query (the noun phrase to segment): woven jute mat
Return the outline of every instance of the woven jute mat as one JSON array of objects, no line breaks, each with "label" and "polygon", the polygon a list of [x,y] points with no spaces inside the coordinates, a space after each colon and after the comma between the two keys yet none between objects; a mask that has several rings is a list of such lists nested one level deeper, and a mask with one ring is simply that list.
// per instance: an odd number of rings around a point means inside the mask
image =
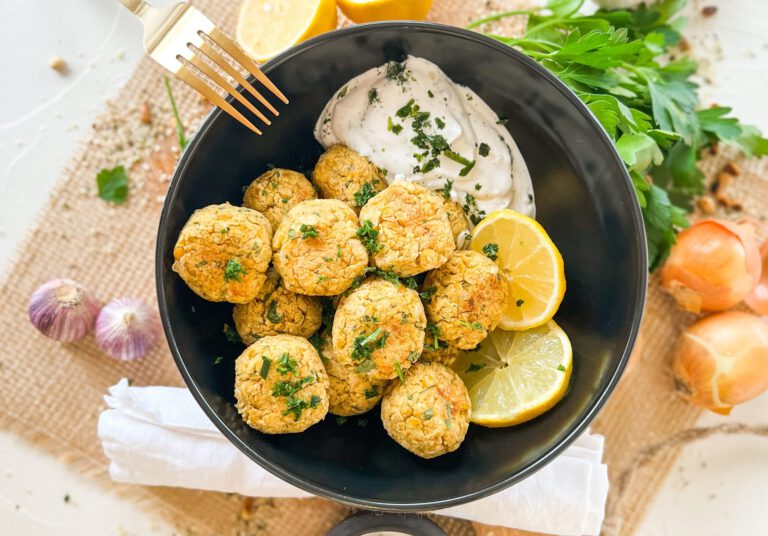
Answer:
[{"label": "woven jute mat", "polygon": [[[183,385],[165,343],[137,362],[119,363],[104,357],[91,337],[77,343],[59,344],[42,337],[30,325],[26,315],[27,298],[40,283],[56,277],[70,277],[85,283],[103,300],[121,296],[136,296],[154,304],[154,243],[161,206],[178,154],[171,114],[162,83],[162,69],[145,59],[113,102],[109,103],[64,169],[48,203],[24,241],[0,288],[0,425],[72,464],[77,470],[149,510],[171,519],[185,534],[224,535],[247,534],[321,536],[352,511],[348,507],[321,499],[247,499],[236,495],[179,489],[116,485],[108,479],[106,461],[96,434],[96,425],[106,389],[125,376],[138,385]],[[631,535],[669,471],[677,453],[673,447],[640,467],[643,450],[694,424],[699,412],[676,398],[669,370],[672,349],[680,331],[693,319],[677,311],[652,280],[643,329],[632,372],[624,379],[593,427],[606,436],[606,458],[614,484],[606,531]],[[430,19],[461,26],[483,14],[522,6],[522,1],[435,0]],[[768,207],[767,162],[743,162],[744,172],[732,190],[734,195],[744,201],[746,214],[761,215]],[[129,202],[118,206],[108,205],[97,198],[94,178],[99,170],[123,164],[130,170]],[[434,516],[451,536],[510,536],[521,532]],[[227,31],[233,32],[238,2],[230,0],[200,0],[193,2]],[[193,127],[210,108],[193,93],[173,82],[175,95],[185,123]],[[712,175],[729,157],[723,153],[708,160],[707,171]],[[140,122],[143,108],[147,106],[152,118],[150,125]],[[520,31],[520,21],[512,21],[504,31]]]}]

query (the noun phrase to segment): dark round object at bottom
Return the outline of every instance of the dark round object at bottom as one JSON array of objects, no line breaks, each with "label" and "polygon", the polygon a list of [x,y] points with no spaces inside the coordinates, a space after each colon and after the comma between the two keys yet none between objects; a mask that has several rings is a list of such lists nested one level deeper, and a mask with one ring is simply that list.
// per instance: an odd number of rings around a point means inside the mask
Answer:
[{"label": "dark round object at bottom", "polygon": [[409,536],[448,536],[445,532],[433,522],[425,517],[412,514],[396,514],[365,512],[351,516],[334,527],[326,536],[365,536],[371,534],[377,534],[384,531],[392,532],[398,536],[401,534]]}]

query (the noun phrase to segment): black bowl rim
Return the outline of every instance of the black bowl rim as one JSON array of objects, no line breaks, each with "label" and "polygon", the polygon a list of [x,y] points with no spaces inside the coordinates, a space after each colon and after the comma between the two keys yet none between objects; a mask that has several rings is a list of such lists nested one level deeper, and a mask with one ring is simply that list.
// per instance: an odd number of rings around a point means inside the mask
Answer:
[{"label": "black bowl rim", "polygon": [[637,304],[628,339],[623,350],[619,365],[603,391],[598,394],[581,420],[573,423],[564,437],[525,468],[494,484],[463,495],[441,500],[405,503],[369,500],[329,490],[281,468],[262,456],[234,434],[220,418],[201,392],[188,370],[176,344],[168,315],[169,306],[165,299],[163,280],[164,273],[161,237],[182,176],[189,164],[189,159],[206,131],[223,111],[217,108],[211,111],[181,156],[168,191],[161,214],[156,245],[156,287],[159,309],[166,338],[175,362],[186,384],[196,401],[218,429],[241,451],[267,471],[302,490],[352,506],[390,512],[427,511],[451,507],[489,496],[525,479],[544,467],[566,449],[588,426],[603,406],[617,384],[627,363],[639,331],[645,303],[648,275],[646,235],[641,210],[630,178],[613,143],[599,122],[573,91],[544,67],[511,47],[471,30],[432,22],[398,21],[383,21],[352,26],[327,32],[284,51],[263,65],[262,70],[267,74],[274,68],[306,50],[342,36],[394,29],[445,34],[462,39],[474,41],[503,53],[513,61],[525,63],[562,94],[565,99],[575,106],[592,126],[605,147],[606,152],[622,172],[622,184],[630,201],[628,208],[635,227],[635,238],[639,251],[638,279],[635,290]]}]

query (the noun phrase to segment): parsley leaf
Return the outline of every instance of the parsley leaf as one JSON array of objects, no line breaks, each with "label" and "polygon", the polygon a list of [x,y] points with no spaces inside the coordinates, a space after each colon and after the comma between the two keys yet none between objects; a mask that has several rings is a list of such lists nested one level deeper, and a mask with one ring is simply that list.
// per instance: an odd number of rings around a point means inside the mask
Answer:
[{"label": "parsley leaf", "polygon": [[238,282],[241,281],[241,275],[247,274],[247,270],[243,267],[237,259],[231,259],[227,261],[224,273],[224,278],[226,282],[233,280]]},{"label": "parsley leaf", "polygon": [[284,315],[277,313],[277,302],[274,300],[272,300],[268,303],[266,317],[270,322],[275,323],[279,323],[284,319]]},{"label": "parsley leaf", "polygon": [[111,169],[103,169],[97,174],[96,179],[99,197],[105,201],[120,204],[126,201],[128,193],[128,179],[125,168],[121,165]]},{"label": "parsley leaf", "polygon": [[361,185],[359,190],[354,194],[354,203],[356,207],[363,207],[370,199],[376,195],[376,192],[370,182],[366,182]]},{"label": "parsley leaf", "polygon": [[497,243],[488,243],[483,246],[482,250],[485,255],[491,260],[495,261],[498,257],[498,251],[499,247]]},{"label": "parsley leaf", "polygon": [[372,222],[369,220],[363,220],[360,226],[356,232],[357,237],[361,240],[367,251],[372,255],[374,255],[380,251],[384,246],[378,242],[379,231],[374,228]]},{"label": "parsley leaf", "polygon": [[320,235],[313,225],[301,224],[300,229],[301,234],[302,232],[302,239],[316,238]]}]

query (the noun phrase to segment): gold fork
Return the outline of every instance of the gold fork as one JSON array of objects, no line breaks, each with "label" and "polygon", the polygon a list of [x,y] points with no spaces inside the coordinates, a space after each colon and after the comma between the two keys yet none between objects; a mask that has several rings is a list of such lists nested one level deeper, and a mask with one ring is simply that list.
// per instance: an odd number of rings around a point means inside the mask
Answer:
[{"label": "gold fork", "polygon": [[[198,10],[183,1],[161,9],[153,7],[142,0],[118,0],[142,21],[144,26],[143,46],[149,55],[177,78],[182,80],[259,136],[261,131],[239,111],[220,95],[216,88],[232,96],[268,126],[272,122],[242,94],[231,83],[232,78],[243,87],[275,116],[280,115],[272,104],[248,82],[240,70],[233,65],[229,58],[250,74],[285,104],[289,101],[284,95],[240,48],[237,44],[220,30],[204,15]],[[217,48],[225,52],[229,57],[221,54]]]}]

